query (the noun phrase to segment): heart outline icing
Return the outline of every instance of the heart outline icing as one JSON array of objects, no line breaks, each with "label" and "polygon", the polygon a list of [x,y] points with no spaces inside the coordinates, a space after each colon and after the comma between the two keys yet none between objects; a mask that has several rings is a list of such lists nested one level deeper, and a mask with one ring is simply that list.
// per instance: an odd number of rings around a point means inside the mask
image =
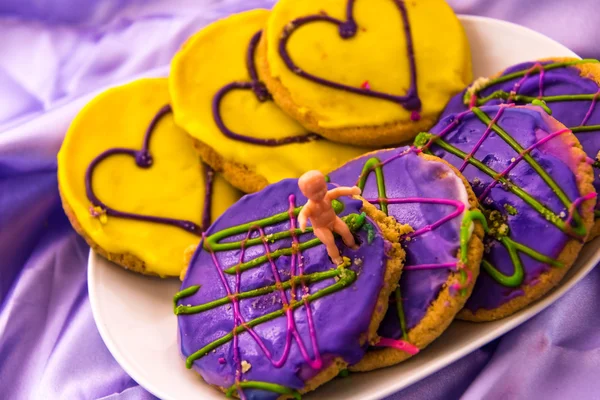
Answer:
[{"label": "heart outline icing", "polygon": [[317,76],[305,71],[295,64],[287,50],[287,44],[292,34],[302,26],[316,22],[327,22],[338,26],[339,36],[344,40],[350,39],[358,33],[358,27],[354,15],[354,4],[356,0],[348,0],[346,8],[346,20],[340,20],[325,14],[315,14],[297,18],[287,24],[281,35],[278,48],[279,54],[289,70],[299,76],[318,84],[364,96],[386,100],[402,105],[406,110],[412,111],[411,120],[417,120],[421,117],[417,114],[421,111],[421,101],[418,95],[417,82],[416,84],[417,75],[412,36],[406,7],[403,0],[393,0],[400,12],[406,39],[406,49],[409,60],[410,84],[409,88],[404,96],[399,96],[387,93],[376,91],[366,87],[355,87],[331,81]]},{"label": "heart outline icing", "polygon": [[[150,139],[159,121],[165,116],[172,112],[171,106],[168,104],[159,109],[151,121],[145,133],[141,150],[137,150],[129,148],[121,148],[117,147],[108,149],[101,153],[93,159],[86,170],[85,179],[86,194],[92,205],[90,208],[90,214],[94,217],[98,217],[103,213],[109,216],[164,224],[174,226],[187,231],[195,235],[200,236],[205,229],[210,225],[211,217],[211,195],[213,186],[214,170],[202,161],[201,164],[204,172],[205,184],[205,195],[202,222],[201,226],[189,220],[183,220],[132,213],[117,210],[108,206],[98,198],[93,189],[92,181],[94,170],[101,162],[113,155],[126,155],[134,158],[136,164],[139,168],[146,169],[151,168],[153,164],[153,158],[149,149]],[[98,212],[96,208],[100,208],[103,212]]]},{"label": "heart outline icing", "polygon": [[272,101],[272,97],[263,82],[259,79],[255,63],[256,48],[261,37],[262,29],[253,35],[249,44],[246,56],[246,67],[251,79],[250,81],[235,81],[228,84],[221,88],[214,96],[212,102],[212,112],[215,123],[224,135],[231,139],[248,143],[273,147],[294,143],[304,143],[315,140],[321,139],[321,137],[314,133],[309,133],[305,135],[291,136],[275,139],[274,138],[264,139],[257,138],[233,132],[225,124],[220,113],[220,105],[225,95],[234,90],[251,90],[259,102]]}]

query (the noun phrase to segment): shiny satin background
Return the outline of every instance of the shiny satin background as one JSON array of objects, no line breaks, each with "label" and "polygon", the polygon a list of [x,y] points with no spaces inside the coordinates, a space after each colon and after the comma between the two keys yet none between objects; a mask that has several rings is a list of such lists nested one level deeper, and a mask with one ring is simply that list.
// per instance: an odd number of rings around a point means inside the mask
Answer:
[{"label": "shiny satin background", "polygon": [[[76,113],[97,91],[140,75],[166,75],[171,57],[188,36],[212,20],[245,9],[271,6],[272,0],[187,0],[183,1],[101,0],[0,0],[0,399],[151,399],[155,398],[130,378],[115,361],[103,343],[92,318],[86,283],[87,245],[72,230],[61,208],[56,182],[56,155],[67,127]],[[596,269],[558,302],[522,326],[428,378],[390,397],[390,399],[530,399],[583,399],[600,397],[600,269]],[[584,57],[600,57],[600,9],[596,0],[580,0],[575,3],[558,0],[449,0],[457,12],[511,20],[549,35]]]}]

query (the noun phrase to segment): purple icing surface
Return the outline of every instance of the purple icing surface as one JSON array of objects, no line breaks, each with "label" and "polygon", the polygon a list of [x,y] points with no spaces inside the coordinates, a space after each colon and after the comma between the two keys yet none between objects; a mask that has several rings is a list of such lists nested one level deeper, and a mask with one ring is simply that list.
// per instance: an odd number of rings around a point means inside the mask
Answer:
[{"label": "purple icing surface", "polygon": [[[347,249],[338,238],[338,248],[353,261],[349,268],[357,272],[357,279],[349,286],[312,302],[310,306],[320,355],[325,369],[334,357],[341,357],[349,363],[356,363],[364,356],[366,346],[359,343],[361,336],[367,331],[378,296],[383,284],[386,242],[376,225],[368,217],[366,223],[373,225],[375,236],[369,245],[366,230],[357,231],[361,245],[356,251]],[[252,367],[242,375],[242,380],[270,382],[298,390],[319,371],[311,368],[301,353],[298,343],[293,339],[288,357],[281,367],[275,367],[248,331],[238,334],[240,359],[248,362]],[[258,220],[288,211],[290,195],[295,195],[295,206],[305,204],[306,199],[299,190],[296,179],[288,179],[269,186],[257,193],[245,196],[225,212],[206,232],[207,236],[230,227]],[[209,343],[231,332],[234,327],[232,304],[227,304],[201,313],[178,316],[181,351],[187,357]],[[200,290],[192,296],[184,298],[178,304],[197,305],[221,298],[227,294],[210,252],[200,245],[191,262],[181,289],[200,284]],[[194,362],[193,367],[208,383],[228,388],[235,383],[236,367],[231,340]],[[287,321],[285,315],[258,325],[254,329],[272,355],[272,359],[279,360],[284,352],[287,330]],[[281,292],[276,292],[239,301],[240,311],[246,322],[282,308]],[[241,273],[240,292],[275,285],[271,263],[267,262]],[[305,275],[334,268],[322,244],[302,251]],[[311,361],[316,355],[312,345],[306,308],[302,305],[293,314],[297,330]],[[214,252],[222,271],[239,263],[240,250]],[[282,282],[289,280],[291,271],[291,256],[282,256],[273,260]],[[339,216],[360,212],[363,203],[359,201],[344,197],[339,199],[346,206]],[[247,398],[274,399],[278,397],[276,393],[255,389],[243,389]],[[247,247],[244,262],[265,254],[265,248],[261,244]],[[263,228],[266,234],[290,230],[290,221]],[[290,238],[269,243],[270,252],[291,246]],[[311,293],[335,283],[333,278],[308,285]],[[231,291],[235,294],[236,274],[223,274]],[[225,239],[220,243],[244,240],[246,233]],[[298,236],[300,243],[315,238],[311,232]],[[297,284],[297,295],[302,296],[302,288]],[[288,289],[286,295],[289,302],[292,291]],[[259,237],[257,231],[250,237]]]},{"label": "purple icing surface", "polygon": [[[593,80],[580,76],[580,70],[574,67],[564,67],[544,71],[542,90],[543,96],[587,94],[596,94],[600,88]],[[581,101],[568,101],[548,102],[547,106],[552,110],[552,116],[569,128],[580,127],[592,105],[592,100],[583,100]],[[593,159],[595,159],[600,148],[600,130],[575,133],[587,155]],[[540,76],[538,72],[532,72],[523,82],[518,89],[518,94],[536,97],[540,94]],[[442,114],[442,118],[452,114],[467,110],[468,106],[463,103],[464,91],[451,99]],[[485,97],[498,90],[510,92],[522,78],[515,78],[505,82],[492,85],[479,93],[478,97]],[[600,106],[596,103],[584,125],[600,125]],[[512,66],[505,70],[502,75],[530,69],[536,62],[527,62]],[[597,191],[600,191],[600,177],[597,172],[594,177],[594,185]],[[505,102],[505,100],[495,99],[489,101],[485,105],[496,105]],[[595,207],[600,210],[600,203]],[[544,62],[540,64],[547,64],[550,62]]]},{"label": "purple icing surface", "polygon": [[[424,160],[406,146],[400,148],[376,152],[349,162],[329,175],[332,182],[343,186],[356,185],[366,161],[374,157],[382,161],[393,159],[382,166],[387,198],[430,198],[466,201],[467,193],[458,177],[443,163]],[[456,263],[460,242],[460,227],[462,220],[461,214],[433,230],[402,243],[407,255],[405,266],[428,264]],[[426,314],[428,307],[436,298],[448,279],[451,271],[447,268],[439,269],[404,270],[400,282],[406,326],[409,331],[420,322]],[[388,204],[388,214],[394,217],[399,223],[408,224],[416,230],[440,220],[455,210],[455,206],[443,204],[405,203],[405,204]],[[396,305],[391,303],[385,318],[379,329],[378,334],[387,338],[400,339],[402,334]],[[362,195],[366,199],[375,199],[379,197],[375,174],[371,172],[368,177]],[[372,201],[375,206],[380,207],[376,201]],[[444,179],[439,176],[449,174]],[[393,294],[390,299],[396,301]]]},{"label": "purple icing surface", "polygon": [[[486,210],[496,210],[501,213],[510,230],[509,237],[549,257],[556,258],[570,238],[521,199],[498,183],[480,203]],[[534,284],[539,275],[552,267],[519,253],[526,273],[522,287],[512,288],[502,286],[482,269],[466,308],[472,311],[496,308],[510,300],[523,294],[522,289],[526,284]],[[526,149],[549,134],[557,131],[556,122],[536,107],[505,108],[497,123]],[[559,138],[555,138],[533,150],[530,154],[562,189],[572,202],[581,196],[576,184],[575,165],[571,165]],[[507,175],[510,180],[563,218],[568,212],[555,194],[527,162],[521,160]],[[519,154],[493,131],[473,156],[497,172],[503,171]],[[445,141],[468,154],[486,130],[486,125],[470,112],[460,118],[461,122],[444,136]],[[514,267],[506,248],[495,239],[488,237],[483,258],[504,274],[512,275]],[[475,194],[479,197],[493,180],[470,163],[462,172],[472,185]],[[431,148],[434,154],[459,168],[463,163],[462,159],[443,150],[434,144]],[[443,119],[430,131],[434,134],[440,134],[457,116],[451,115]],[[499,112],[499,106],[480,107],[491,119]],[[517,209],[517,215],[510,215],[505,208],[505,204]],[[543,241],[538,235],[543,232]]]}]

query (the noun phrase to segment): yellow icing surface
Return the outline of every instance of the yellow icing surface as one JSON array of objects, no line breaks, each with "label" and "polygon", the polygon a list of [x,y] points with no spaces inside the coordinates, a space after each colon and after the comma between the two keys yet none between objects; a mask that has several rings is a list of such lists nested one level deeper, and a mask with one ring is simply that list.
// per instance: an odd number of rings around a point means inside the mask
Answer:
[{"label": "yellow icing surface", "polygon": [[[337,25],[319,21],[302,26],[292,33],[287,45],[288,53],[296,65],[304,71],[328,80],[359,88],[363,82],[368,81],[372,90],[401,96],[406,94],[410,80],[409,62],[400,10],[394,0],[355,0],[354,17],[358,25],[358,33],[350,39],[341,39]],[[279,40],[285,26],[297,18],[322,13],[345,21],[347,0],[281,0],[275,5],[267,27],[267,59],[272,76],[278,78],[289,91],[295,104],[310,111],[323,128],[333,128],[377,125],[409,119],[411,113],[398,104],[320,85],[295,74],[287,68],[279,54]],[[443,109],[450,97],[466,87],[472,79],[469,45],[462,27],[453,12],[444,0],[405,0],[412,34],[416,64],[418,93],[423,106],[421,115],[434,117]]]},{"label": "yellow icing surface", "polygon": [[[169,103],[167,78],[140,80],[108,90],[95,98],[81,110],[70,126],[58,156],[58,175],[61,192],[87,236],[105,250],[112,253],[128,253],[144,261],[148,270],[162,276],[178,276],[183,266],[183,257],[186,247],[199,243],[200,237],[174,226],[109,216],[95,218],[90,215],[91,202],[87,198],[85,187],[85,173],[92,160],[107,149],[118,147],[141,150],[145,132],[153,117],[162,106]],[[186,133],[174,125],[172,113],[161,118],[151,137],[148,149],[153,158],[152,166],[146,169],[138,168],[133,157],[113,154],[96,166],[92,177],[93,189],[97,197],[108,206],[120,211],[192,221],[201,226],[205,191],[204,176],[199,159]],[[240,193],[217,175],[214,182],[211,212],[213,220],[240,197]]]},{"label": "yellow icing surface", "polygon": [[[307,170],[318,169],[325,173],[362,154],[366,150],[346,145],[338,144],[323,140],[300,144],[296,143],[273,147],[252,144],[228,138],[220,130],[214,120],[212,112],[212,101],[215,94],[224,86],[235,81],[251,81],[246,66],[246,57],[248,46],[253,35],[264,27],[269,14],[268,10],[254,10],[231,16],[214,23],[190,38],[173,59],[169,83],[175,117],[179,125],[193,136],[210,146],[225,159],[246,165],[271,183],[287,178],[298,177]],[[273,101],[259,102],[251,90],[235,90],[224,96],[221,106],[221,114],[227,127],[237,133],[258,138],[276,138],[308,134],[306,130],[280,110]]]}]

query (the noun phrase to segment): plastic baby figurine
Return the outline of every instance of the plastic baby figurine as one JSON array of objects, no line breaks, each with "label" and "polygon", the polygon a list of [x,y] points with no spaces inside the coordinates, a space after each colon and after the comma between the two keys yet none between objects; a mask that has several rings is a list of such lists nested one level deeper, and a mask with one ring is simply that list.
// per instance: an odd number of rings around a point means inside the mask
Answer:
[{"label": "plastic baby figurine", "polygon": [[338,233],[342,238],[345,245],[353,249],[357,248],[355,240],[350,230],[344,221],[337,216],[332,206],[332,200],[345,196],[359,195],[362,191],[357,187],[338,187],[328,191],[326,181],[324,175],[319,171],[313,170],[307,172],[300,177],[298,183],[300,190],[308,199],[308,201],[301,210],[298,216],[299,226],[302,232],[306,230],[307,219],[310,219],[314,234],[326,247],[328,255],[336,265],[342,264],[343,260],[335,243],[333,232]]}]

